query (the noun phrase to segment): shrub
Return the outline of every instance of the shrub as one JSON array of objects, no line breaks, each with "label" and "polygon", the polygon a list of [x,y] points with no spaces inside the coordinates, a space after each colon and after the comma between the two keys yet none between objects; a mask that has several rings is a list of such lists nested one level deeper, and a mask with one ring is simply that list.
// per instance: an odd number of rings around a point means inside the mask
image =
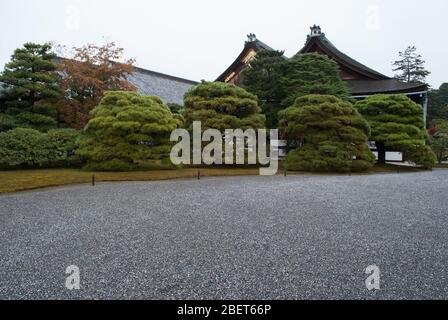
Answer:
[{"label": "shrub", "polygon": [[16,121],[15,121],[14,117],[4,113],[0,113],[0,132],[8,131],[17,127]]},{"label": "shrub", "polygon": [[112,159],[112,160],[101,162],[89,162],[83,169],[87,171],[99,171],[112,172],[131,171],[136,169],[136,165],[123,160],[117,159]]},{"label": "shrub", "polygon": [[45,135],[47,136],[49,155],[49,161],[48,166],[55,167],[65,167],[80,166],[80,160],[76,153],[76,142],[79,136],[79,132],[73,129],[55,129],[50,131]]},{"label": "shrub", "polygon": [[404,151],[404,159],[415,163],[416,164],[421,166],[426,169],[430,169],[433,168],[434,164],[435,164],[437,159],[434,153],[430,147],[425,145],[423,146],[416,146],[408,149]]},{"label": "shrub", "polygon": [[0,133],[0,165],[2,168],[25,167],[40,167],[49,162],[49,153],[47,147],[47,140],[45,134],[33,129],[23,128],[17,128],[9,131]]},{"label": "shrub", "polygon": [[0,167],[4,169],[19,168],[33,168],[52,167],[69,166],[76,165],[78,161],[75,155],[75,141],[78,135],[77,131],[64,129],[52,130],[47,133],[43,133],[34,129],[24,128],[17,128],[9,131],[0,133]]}]

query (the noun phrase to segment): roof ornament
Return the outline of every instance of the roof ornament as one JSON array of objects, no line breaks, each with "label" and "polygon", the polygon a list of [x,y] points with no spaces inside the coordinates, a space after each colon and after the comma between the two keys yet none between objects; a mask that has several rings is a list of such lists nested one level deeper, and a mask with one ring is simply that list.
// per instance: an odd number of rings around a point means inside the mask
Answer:
[{"label": "roof ornament", "polygon": [[247,41],[248,43],[253,42],[255,42],[257,39],[255,34],[251,33],[247,35],[247,39],[248,39]]},{"label": "roof ornament", "polygon": [[319,36],[323,35],[322,31],[320,26],[314,25],[311,27],[310,28],[311,32],[309,36],[310,37],[321,37]]}]

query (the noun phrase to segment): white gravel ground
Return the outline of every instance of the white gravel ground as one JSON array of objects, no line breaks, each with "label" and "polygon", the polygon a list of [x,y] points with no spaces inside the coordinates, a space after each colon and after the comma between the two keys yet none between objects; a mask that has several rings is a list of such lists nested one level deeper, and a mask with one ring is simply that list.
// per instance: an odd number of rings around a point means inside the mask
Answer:
[{"label": "white gravel ground", "polygon": [[[208,178],[203,180],[99,184],[95,187],[85,185],[56,188],[0,196],[0,299],[90,299],[367,299],[448,299],[448,169],[422,173],[361,176],[313,176]],[[367,291],[364,270],[370,265],[378,265],[381,270],[381,290]],[[81,289],[70,291],[65,288],[65,268],[70,265],[79,266],[81,274]]]}]

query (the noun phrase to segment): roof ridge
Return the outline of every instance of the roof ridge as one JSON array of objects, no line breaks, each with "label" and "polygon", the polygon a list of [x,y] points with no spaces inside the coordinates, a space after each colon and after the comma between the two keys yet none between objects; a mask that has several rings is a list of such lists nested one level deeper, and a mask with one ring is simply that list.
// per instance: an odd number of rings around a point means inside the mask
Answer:
[{"label": "roof ridge", "polygon": [[196,81],[187,79],[175,76],[170,75],[163,73],[151,70],[136,66],[133,66],[134,69],[144,73],[148,73],[153,75],[157,75],[158,76],[163,77],[174,80],[191,84],[197,84],[200,82]]},{"label": "roof ridge", "polygon": [[[187,83],[190,84],[198,84],[199,82],[175,76],[170,75],[163,73],[147,69],[133,65],[133,69],[144,73],[148,73],[154,75],[155,75],[169,79]],[[57,56],[56,55],[55,60],[73,60],[75,59]],[[120,63],[120,62],[111,60],[110,63],[115,64]]]},{"label": "roof ridge", "polygon": [[323,40],[327,42],[331,47],[345,57],[349,62],[352,61],[357,64],[358,64],[366,69],[371,72],[379,75],[383,77],[385,77],[389,79],[393,79],[392,78],[381,73],[371,68],[349,56],[343,52],[338,49],[325,35],[324,33],[322,36]]}]

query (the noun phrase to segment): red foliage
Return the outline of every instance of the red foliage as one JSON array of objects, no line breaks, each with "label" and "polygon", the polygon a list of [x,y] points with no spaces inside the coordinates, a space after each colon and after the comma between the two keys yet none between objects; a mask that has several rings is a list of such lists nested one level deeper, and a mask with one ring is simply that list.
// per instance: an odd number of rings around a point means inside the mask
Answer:
[{"label": "red foliage", "polygon": [[83,128],[88,122],[90,117],[89,113],[94,107],[98,105],[103,96],[105,91],[114,90],[135,91],[136,87],[127,80],[127,76],[133,73],[133,65],[135,61],[132,59],[122,63],[116,62],[122,60],[124,49],[116,47],[115,43],[111,42],[101,46],[89,44],[80,48],[73,48],[75,53],[72,59],[65,59],[60,62],[59,70],[62,75],[61,85],[65,93],[64,98],[58,103],[58,108],[60,115],[68,126],[77,129]]},{"label": "red foliage", "polygon": [[428,133],[430,136],[434,136],[437,132],[437,128],[436,125],[433,125],[432,127],[428,129]]}]

